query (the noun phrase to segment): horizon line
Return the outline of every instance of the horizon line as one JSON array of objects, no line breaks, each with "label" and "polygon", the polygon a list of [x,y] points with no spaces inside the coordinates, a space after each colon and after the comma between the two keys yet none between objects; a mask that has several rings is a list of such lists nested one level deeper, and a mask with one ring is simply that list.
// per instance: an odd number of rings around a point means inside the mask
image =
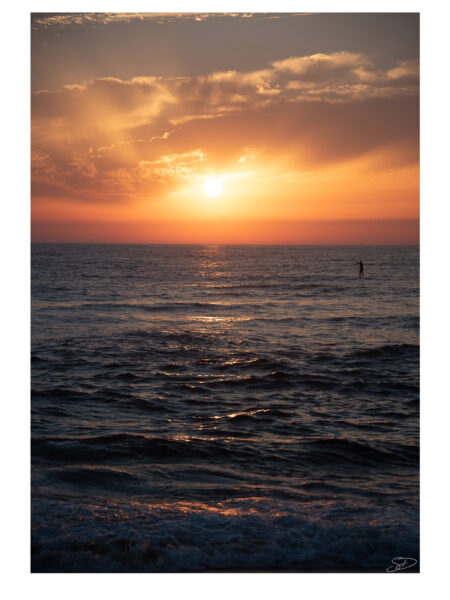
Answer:
[{"label": "horizon line", "polygon": [[321,247],[325,246],[332,247],[359,246],[370,247],[393,246],[403,247],[408,246],[413,247],[420,246],[420,243],[386,243],[376,244],[336,243],[332,244],[322,243],[313,244],[309,243],[301,244],[303,243],[233,243],[211,242],[198,243],[180,242],[108,242],[76,241],[68,241],[64,242],[58,241],[35,241],[31,240],[30,244],[74,245],[114,245],[159,246],[282,246],[305,247]]}]

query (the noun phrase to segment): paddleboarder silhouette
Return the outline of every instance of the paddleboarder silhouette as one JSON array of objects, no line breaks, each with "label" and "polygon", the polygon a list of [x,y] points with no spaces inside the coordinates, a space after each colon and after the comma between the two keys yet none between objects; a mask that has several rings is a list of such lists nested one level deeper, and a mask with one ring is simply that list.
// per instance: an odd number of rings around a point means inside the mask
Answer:
[{"label": "paddleboarder silhouette", "polygon": [[361,259],[358,263],[357,261],[356,264],[359,264],[359,276],[360,278],[364,276],[364,269],[363,262]]}]

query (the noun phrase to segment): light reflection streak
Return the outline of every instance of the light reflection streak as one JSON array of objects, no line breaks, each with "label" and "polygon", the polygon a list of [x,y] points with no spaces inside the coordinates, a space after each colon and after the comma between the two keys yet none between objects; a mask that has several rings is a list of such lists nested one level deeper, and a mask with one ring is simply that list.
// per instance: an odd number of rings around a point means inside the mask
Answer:
[{"label": "light reflection streak", "polygon": [[[240,516],[250,514],[258,514],[262,513],[266,514],[263,508],[256,507],[251,505],[241,506],[236,504],[243,502],[257,504],[264,501],[265,497],[249,497],[245,498],[237,498],[232,500],[233,506],[229,506],[227,502],[219,502],[212,504],[208,504],[204,502],[196,501],[180,501],[156,503],[150,503],[146,506],[149,512],[160,511],[173,511],[185,514],[200,513],[205,512],[213,514],[221,514],[225,516]],[[290,513],[287,511],[271,510],[272,516],[284,516]]]},{"label": "light reflection streak", "polygon": [[214,419],[235,418],[241,416],[250,416],[255,414],[260,413],[270,412],[270,409],[256,409],[254,410],[244,411],[233,413],[228,414],[220,416],[212,416],[208,418],[213,419]]},{"label": "light reflection streak", "polygon": [[247,317],[243,316],[237,317],[225,316],[227,317],[207,316],[188,316],[187,319],[192,321],[213,322],[229,322],[246,321],[251,320],[251,317]]},{"label": "light reflection streak", "polygon": [[335,499],[323,500],[319,503],[311,502],[305,502],[300,506],[287,503],[282,507],[267,506],[267,498],[262,496],[251,496],[247,497],[240,497],[220,502],[209,503],[198,501],[176,501],[143,503],[135,502],[129,504],[140,513],[144,509],[150,514],[162,511],[185,515],[196,513],[220,514],[225,516],[236,517],[248,515],[260,515],[267,519],[268,513],[272,517],[279,517],[293,515],[304,517],[307,512],[310,518],[319,518],[327,513],[335,507],[336,503]]},{"label": "light reflection streak", "polygon": [[170,378],[182,378],[195,379],[195,383],[198,384],[206,383],[206,379],[212,380],[216,383],[229,383],[233,381],[243,381],[251,379],[253,377],[250,375],[234,375],[231,377],[225,377],[219,374],[203,373],[205,374],[197,373],[175,372],[159,371],[158,374]]}]

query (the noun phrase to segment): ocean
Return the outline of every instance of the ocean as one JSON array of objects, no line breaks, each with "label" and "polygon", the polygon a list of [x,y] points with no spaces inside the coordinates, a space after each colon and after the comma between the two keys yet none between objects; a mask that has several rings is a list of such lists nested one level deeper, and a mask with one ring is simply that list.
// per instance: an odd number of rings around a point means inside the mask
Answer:
[{"label": "ocean", "polygon": [[[419,248],[415,246],[237,246],[32,244],[31,261],[31,481],[31,571],[41,572],[385,572],[395,557],[413,558],[409,572],[419,569]],[[364,277],[359,279],[359,260],[364,261]]]}]

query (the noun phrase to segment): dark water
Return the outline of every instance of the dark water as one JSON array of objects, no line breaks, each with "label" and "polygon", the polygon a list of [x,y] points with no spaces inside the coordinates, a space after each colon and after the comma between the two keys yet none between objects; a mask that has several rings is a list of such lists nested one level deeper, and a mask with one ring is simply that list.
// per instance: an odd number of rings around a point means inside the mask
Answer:
[{"label": "dark water", "polygon": [[[35,245],[32,253],[32,571],[245,571],[259,570],[384,571],[395,556],[419,558],[418,532],[419,392],[419,251],[417,247],[320,247]],[[366,277],[359,280],[357,260],[364,260]]]}]

